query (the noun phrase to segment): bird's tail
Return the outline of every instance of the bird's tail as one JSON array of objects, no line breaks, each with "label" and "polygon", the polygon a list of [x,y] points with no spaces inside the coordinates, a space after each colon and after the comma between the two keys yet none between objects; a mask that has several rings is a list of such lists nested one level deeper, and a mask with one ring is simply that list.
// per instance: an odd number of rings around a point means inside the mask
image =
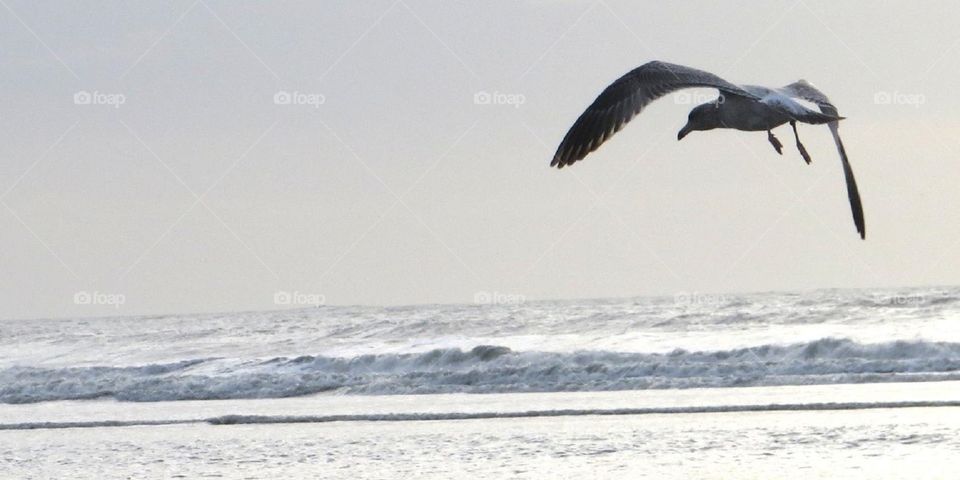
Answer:
[{"label": "bird's tail", "polygon": [[814,111],[806,112],[801,120],[805,123],[812,124],[827,124],[831,122],[843,120],[846,118],[841,116],[828,114]]}]

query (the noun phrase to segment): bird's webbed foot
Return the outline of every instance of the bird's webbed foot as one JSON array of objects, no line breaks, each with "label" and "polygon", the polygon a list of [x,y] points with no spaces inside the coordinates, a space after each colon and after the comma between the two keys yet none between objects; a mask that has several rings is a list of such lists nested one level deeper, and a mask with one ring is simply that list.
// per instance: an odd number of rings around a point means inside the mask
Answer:
[{"label": "bird's webbed foot", "polygon": [[796,141],[796,145],[804,160],[808,164],[810,164],[812,160],[810,156],[801,142],[800,142],[795,121],[791,121],[790,123],[794,133]]},{"label": "bird's webbed foot", "polygon": [[772,131],[768,131],[768,139],[770,143],[771,143],[778,154],[782,155],[782,150],[783,146],[781,142],[773,135]]}]

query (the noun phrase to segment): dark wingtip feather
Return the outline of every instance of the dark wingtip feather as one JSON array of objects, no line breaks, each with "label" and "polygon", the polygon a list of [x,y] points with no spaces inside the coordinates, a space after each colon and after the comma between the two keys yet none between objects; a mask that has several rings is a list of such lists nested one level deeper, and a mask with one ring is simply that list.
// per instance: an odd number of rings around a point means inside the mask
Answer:
[{"label": "dark wingtip feather", "polygon": [[862,240],[865,240],[865,221],[862,202],[852,168],[849,162],[844,148],[842,142],[839,138],[838,134],[834,131],[839,152],[840,151],[842,163],[847,189],[848,197],[851,207],[853,219],[858,232]]}]

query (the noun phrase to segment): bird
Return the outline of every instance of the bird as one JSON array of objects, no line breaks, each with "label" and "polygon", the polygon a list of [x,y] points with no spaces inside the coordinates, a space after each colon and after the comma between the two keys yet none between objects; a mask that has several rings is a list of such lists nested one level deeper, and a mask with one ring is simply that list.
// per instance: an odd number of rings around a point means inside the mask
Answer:
[{"label": "bird", "polygon": [[[793,131],[797,148],[807,165],[812,161],[797,132],[797,122],[815,125],[827,125],[831,133],[842,163],[848,197],[855,226],[861,239],[865,239],[865,222],[862,204],[854,174],[838,130],[839,122],[844,119],[829,98],[807,81],[801,80],[780,88],[733,84],[712,73],[690,67],[659,61],[650,61],[628,72],[609,85],[579,117],[568,131],[558,147],[550,165],[559,169],[582,160],[622,128],[653,101],[670,93],[684,88],[716,88],[720,94],[716,100],[696,106],[690,111],[687,122],[677,134],[678,141],[695,131],[704,131],[721,128],[749,131],[766,131],[768,139],[778,154],[782,155],[783,146],[772,132],[774,128],[789,123]],[[819,111],[806,107],[800,100],[818,106]]]}]

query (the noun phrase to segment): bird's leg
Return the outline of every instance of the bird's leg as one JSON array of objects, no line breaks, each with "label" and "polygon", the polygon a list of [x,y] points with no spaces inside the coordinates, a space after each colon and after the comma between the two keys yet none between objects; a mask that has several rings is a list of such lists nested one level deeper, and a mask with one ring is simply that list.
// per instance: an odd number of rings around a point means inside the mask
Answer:
[{"label": "bird's leg", "polygon": [[782,155],[782,148],[783,146],[781,142],[773,135],[772,131],[768,130],[768,138],[769,142],[773,145],[778,154]]},{"label": "bird's leg", "polygon": [[800,142],[795,121],[790,121],[790,124],[793,130],[796,140],[796,145],[804,160],[807,164],[811,164],[811,158],[802,143]]}]

